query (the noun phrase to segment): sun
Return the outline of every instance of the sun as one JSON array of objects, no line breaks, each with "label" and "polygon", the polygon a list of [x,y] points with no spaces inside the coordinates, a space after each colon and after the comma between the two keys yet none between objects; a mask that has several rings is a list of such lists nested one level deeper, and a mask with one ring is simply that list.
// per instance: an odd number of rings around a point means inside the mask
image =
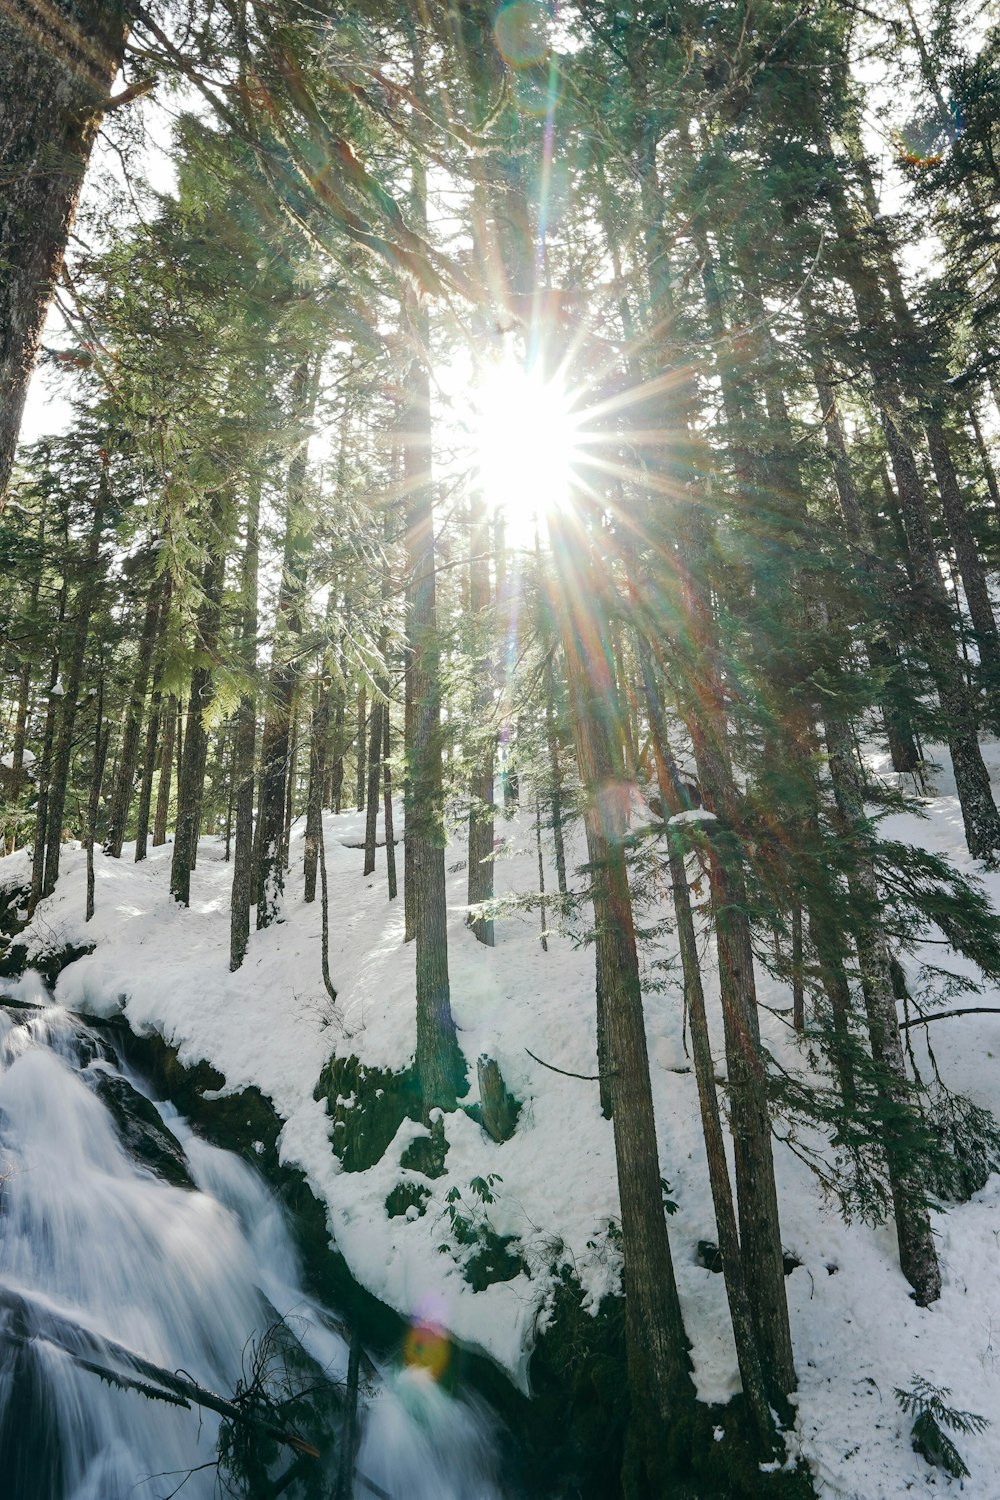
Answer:
[{"label": "sun", "polygon": [[488,367],[480,374],[475,397],[475,436],[477,481],[490,508],[502,514],[513,529],[527,528],[536,518],[566,505],[574,481],[574,467],[579,455],[578,421],[573,416],[567,394],[557,379],[546,379],[540,367],[526,369],[510,351],[502,361]]}]

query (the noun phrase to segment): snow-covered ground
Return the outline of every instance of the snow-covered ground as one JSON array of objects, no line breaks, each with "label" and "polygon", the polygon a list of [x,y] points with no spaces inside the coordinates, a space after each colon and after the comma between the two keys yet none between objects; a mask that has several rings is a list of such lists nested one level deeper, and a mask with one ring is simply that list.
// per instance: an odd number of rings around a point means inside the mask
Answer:
[{"label": "snow-covered ground", "polygon": [[[550,1293],[552,1262],[570,1264],[595,1305],[618,1277],[618,1257],[606,1228],[617,1212],[612,1126],[600,1115],[597,1085],[541,1067],[526,1050],[568,1072],[595,1073],[593,951],[554,931],[541,951],[537,910],[497,920],[495,949],[482,949],[464,924],[464,848],[457,842],[448,850],[452,1004],[476,1099],[476,1057],[489,1053],[524,1106],[514,1138],[498,1146],[461,1110],[445,1118],[449,1151],[423,1216],[388,1218],[385,1195],[406,1176],[399,1157],[419,1128],[407,1120],[381,1161],[366,1173],[345,1173],[330,1147],[331,1119],[312,1091],[330,1053],[357,1054],[367,1065],[400,1069],[411,1061],[415,1042],[413,948],[404,944],[402,899],[387,903],[382,850],[375,876],[362,878],[362,818],[352,813],[326,817],[332,972],[339,999],[333,1007],[320,978],[320,908],[301,901],[302,840],[294,839],[283,922],[252,938],[243,969],[228,972],[230,868],[215,840],[202,840],[189,910],[178,908],[167,894],[169,845],[138,866],[97,856],[96,917],[85,926],[83,851],[66,852],[58,892],[40,906],[27,936],[38,949],[71,941],[98,945],[61,974],[55,997],[67,1007],[104,1015],[122,1009],[135,1029],[156,1028],[189,1062],[206,1058],[226,1076],[228,1090],[258,1085],[284,1119],[281,1154],[302,1169],[327,1208],[331,1232],[358,1279],[409,1318],[435,1321],[488,1353],[526,1387],[529,1354]],[[1000,1485],[1000,1175],[970,1202],[934,1216],[944,1277],[942,1299],[929,1309],[917,1309],[897,1265],[892,1227],[845,1226],[808,1168],[785,1147],[775,1145],[784,1245],[801,1263],[786,1280],[799,1379],[797,1441],[817,1476],[819,1494],[881,1500],[950,1485],[915,1453],[892,1391],[919,1374],[951,1390],[951,1403],[991,1419],[984,1435],[955,1439],[973,1475],[964,1484],[969,1500],[998,1500]],[[683,1046],[681,992],[676,981],[647,998],[647,1030],[660,1136],[661,1169],[679,1209],[668,1224],[700,1395],[722,1401],[739,1386],[722,1279],[696,1261],[697,1242],[715,1237],[695,1087]],[[932,1040],[945,1082],[1000,1114],[1000,1015],[972,1015],[937,1024]],[[447,1207],[455,1188],[473,1217],[485,1211],[497,1233],[516,1235],[530,1273],[475,1293],[462,1275]],[[926,819],[900,814],[886,821],[885,833],[950,854],[969,870],[950,773],[942,772]],[[496,826],[505,843],[495,863],[498,893],[537,888],[534,824],[527,814]],[[786,1066],[806,1066],[784,1019],[763,1011],[764,1040]],[[789,997],[761,974],[761,1000],[787,1009]],[[3,884],[26,875],[26,854],[0,863]],[[493,1204],[483,1205],[469,1184],[497,1173]],[[710,961],[707,976],[709,1009],[719,1010]],[[994,902],[1000,905],[1000,874],[985,877]],[[643,961],[671,956],[669,941]],[[937,945],[925,955],[938,964],[947,951]],[[557,885],[550,858],[546,886]]]}]

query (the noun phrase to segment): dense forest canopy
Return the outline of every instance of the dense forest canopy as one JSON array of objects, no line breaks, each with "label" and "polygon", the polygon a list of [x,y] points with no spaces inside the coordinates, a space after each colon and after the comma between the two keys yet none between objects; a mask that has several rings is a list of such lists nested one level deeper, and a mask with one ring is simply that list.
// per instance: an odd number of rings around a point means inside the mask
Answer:
[{"label": "dense forest canopy", "polygon": [[[905,1046],[913,1001],[899,960],[930,933],[990,981],[1000,977],[1000,922],[977,881],[940,855],[882,834],[885,815],[920,804],[947,759],[968,852],[987,871],[1000,861],[1000,817],[982,747],[1000,732],[1000,480],[1000,241],[998,235],[1000,28],[978,0],[868,7],[845,0],[538,0],[325,4],[320,0],[19,0],[0,14],[0,122],[6,166],[0,201],[2,827],[5,851],[32,850],[28,915],[55,890],[67,838],[86,844],[92,914],[95,860],[142,860],[170,839],[171,895],[189,905],[203,836],[220,837],[232,869],[230,968],[294,896],[323,902],[322,976],[333,1001],[323,812],[367,811],[366,877],[385,815],[388,899],[403,901],[414,954],[418,1113],[454,1110],[471,1082],[450,1001],[445,864],[466,859],[468,924],[486,947],[513,906],[540,909],[541,937],[571,927],[595,954],[598,1086],[617,1154],[632,1433],[625,1462],[628,1494],[708,1494],[685,1452],[698,1418],[658,1154],[642,1006],[661,964],[686,1015],[751,1455],[782,1458],[795,1380],[771,1139],[817,1123],[836,1150],[814,1164],[846,1217],[894,1223],[901,1271],[922,1307],[942,1290],[931,1207],[981,1186],[1000,1145],[985,1111],[916,1077]],[[756,980],[764,973],[781,983],[810,1068],[793,1076],[761,1044]],[[494,891],[504,817],[516,809],[537,826],[540,884],[522,892]],[[28,383],[34,369],[72,404],[65,429],[14,450]],[[955,1009],[978,982],[940,970],[927,1009]],[[721,1009],[725,1085],[712,1049],[713,1006]],[[169,186],[143,180],[157,151],[170,160]],[[402,796],[405,834],[395,866],[392,798]],[[587,841],[583,867],[566,852],[576,827]],[[289,863],[295,827],[305,826],[304,860]],[[543,840],[558,874],[546,891]]]}]

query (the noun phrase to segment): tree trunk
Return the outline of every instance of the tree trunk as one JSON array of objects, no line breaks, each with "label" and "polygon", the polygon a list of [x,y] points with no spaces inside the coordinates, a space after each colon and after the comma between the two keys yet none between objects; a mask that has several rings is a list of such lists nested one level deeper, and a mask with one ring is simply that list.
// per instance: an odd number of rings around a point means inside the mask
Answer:
[{"label": "tree trunk", "polygon": [[186,907],[190,901],[190,877],[196,861],[202,799],[208,754],[208,731],[204,717],[211,703],[213,684],[213,665],[218,643],[225,571],[226,549],[224,544],[226,499],[220,490],[213,499],[209,523],[209,555],[202,575],[202,601],[199,608],[196,628],[199,660],[192,673],[188,704],[187,728],[184,735],[182,759],[178,779],[176,821],[170,873],[170,891],[175,900]]},{"label": "tree trunk", "polygon": [[390,706],[387,700],[383,720],[384,729],[383,748],[384,790],[384,813],[388,898],[391,902],[397,895],[397,887],[392,800],[392,783],[390,761]]},{"label": "tree trunk", "polygon": [[[968,846],[973,856],[992,863],[1000,846],[1000,823],[978,742],[975,702],[965,683],[954,635],[952,609],[945,594],[924,491],[916,460],[907,436],[907,422],[900,393],[899,369],[876,341],[890,323],[877,278],[865,263],[858,232],[845,192],[834,171],[830,176],[830,202],[839,237],[844,273],[852,292],[862,333],[862,345],[874,382],[887,449],[895,476],[909,559],[922,596],[918,602],[916,626],[922,650],[927,659],[947,723],[947,733]],[[833,157],[829,140],[824,147]]]},{"label": "tree trunk", "polygon": [[42,894],[47,896],[54,890],[59,871],[62,827],[72,759],[74,730],[78,703],[83,684],[86,650],[92,612],[104,580],[100,564],[100,543],[109,496],[109,480],[105,467],[100,479],[86,552],[80,563],[80,580],[75,599],[72,638],[58,730],[53,753],[48,800],[48,814]]},{"label": "tree trunk", "polygon": [[[283,845],[286,807],[286,778],[291,776],[290,754],[295,691],[299,676],[296,643],[301,630],[300,608],[306,558],[312,542],[304,510],[307,446],[305,431],[289,465],[282,574],[277,609],[274,652],[268,681],[261,749],[257,838],[256,901],[256,923],[258,930],[271,924],[279,912],[284,885]],[[307,361],[300,362],[292,382],[292,416],[304,429],[314,408],[315,386]]]},{"label": "tree trunk", "polygon": [[940,1297],[941,1277],[924,1194],[920,1181],[905,1162],[905,1154],[893,1140],[893,1122],[911,1109],[887,941],[878,919],[865,919],[864,912],[878,912],[881,905],[875,874],[866,853],[865,816],[853,745],[847,727],[832,717],[825,722],[830,772],[836,800],[854,850],[854,869],[848,877],[860,915],[856,925],[857,950],[873,1057],[880,1069],[887,1094],[886,1159],[894,1208],[901,1269],[914,1290],[917,1305],[926,1306]]},{"label": "tree trunk", "polygon": [[95,910],[95,883],[94,848],[101,789],[111,730],[110,722],[105,725],[103,706],[104,694],[102,661],[98,684],[95,719],[93,763],[88,803],[86,843],[86,898],[85,921],[90,922]]},{"label": "tree trunk", "polygon": [[[692,916],[681,833],[668,826],[666,834],[672,898],[684,981],[685,1004],[690,1025],[696,1077],[719,1245],[743,1389],[762,1444],[769,1451],[774,1445],[775,1431],[751,1302],[746,1285],[731,1181],[727,1162],[695,928]],[[637,645],[664,817],[686,811],[680,774],[670,755],[663,728],[662,702],[650,650],[640,637]]]},{"label": "tree trunk", "polygon": [[160,760],[160,768],[154,824],[153,847],[160,847],[166,842],[175,741],[179,735],[180,703],[172,693],[168,698]]},{"label": "tree trunk", "polygon": [[[845,531],[861,582],[868,582],[870,570],[866,554],[877,555],[858,495],[836,400],[832,372],[815,350],[812,359],[813,372],[823,423],[825,442],[831,460]],[[914,772],[919,767],[920,759],[909,716],[890,691],[881,705],[893,769],[898,772]],[[877,670],[899,676],[898,652],[891,642],[869,630],[865,644],[870,664]],[[814,314],[804,294],[801,300],[809,334],[815,329]]]},{"label": "tree trunk", "polygon": [[551,779],[550,803],[558,888],[561,896],[565,896],[568,890],[563,825],[562,769],[560,763],[559,740],[556,715],[554,677],[551,651],[546,657],[545,678],[545,709],[546,733]]},{"label": "tree trunk", "polygon": [[584,798],[584,814],[596,932],[595,941],[607,1027],[607,1070],[610,1080],[623,1242],[627,1354],[633,1406],[652,1493],[669,1494],[672,1481],[664,1463],[665,1435],[693,1397],[685,1336],[664,1213],[637,952],[623,841],[625,823],[624,780],[620,757],[613,665],[598,586],[573,525],[554,513],[549,518],[552,551],[556,565],[556,610],[566,657],[574,743]]},{"label": "tree trunk", "polygon": [[405,832],[409,857],[405,891],[410,900],[416,953],[417,1067],[425,1111],[435,1105],[453,1109],[458,1093],[465,1088],[465,1066],[460,1052],[451,1011],[448,960],[439,656],[437,628],[433,496],[427,462],[430,449],[430,386],[426,370],[416,361],[407,380],[411,398],[405,420],[409,429],[403,434],[406,502],[406,552],[408,567],[407,651],[408,727]]},{"label": "tree trunk", "polygon": [[[473,688],[472,727],[476,739],[473,764],[469,782],[468,863],[467,898],[470,908],[491,901],[494,894],[494,796],[493,665],[488,648],[479,655],[481,645],[477,634],[476,680]],[[490,530],[484,498],[477,493],[473,499],[470,514],[469,606],[473,628],[488,639],[492,634],[494,616],[489,564]],[[472,911],[468,922],[477,941],[487,946],[494,946],[494,923],[492,918]]]},{"label": "tree trunk", "polygon": [[383,736],[383,717],[384,705],[379,699],[372,702],[370,717],[370,738],[368,754],[368,781],[366,807],[367,811],[363,874],[366,877],[374,872],[376,863],[377,831],[377,818],[380,799],[379,794],[381,778],[381,751]]},{"label": "tree trunk", "polygon": [[0,206],[0,387],[0,499],[6,492],[29,384],[52,291],[60,271],[90,153],[111,88],[122,61],[134,7],[130,0],[49,0],[46,4],[19,0],[0,11],[0,156],[4,163],[4,188]]},{"label": "tree trunk", "polygon": [[357,704],[357,725],[356,800],[357,812],[365,811],[366,770],[367,693],[366,683],[363,679],[359,689]]},{"label": "tree trunk", "polygon": [[315,901],[320,841],[323,836],[322,817],[324,791],[326,787],[326,760],[329,736],[330,689],[321,676],[314,689],[314,701],[310,737],[310,761],[304,847],[304,901],[309,904]]},{"label": "tree trunk", "polygon": [[156,643],[161,609],[166,604],[163,580],[151,581],[144,618],[130,700],[128,705],[117,771],[113,783],[105,853],[120,859],[132,796],[145,700],[154,648]]},{"label": "tree trunk", "polygon": [[153,786],[155,774],[156,750],[162,715],[161,711],[162,697],[158,686],[154,684],[148,719],[136,824],[135,863],[146,860]]},{"label": "tree trunk", "polygon": [[[33,845],[31,891],[28,909],[29,917],[33,915],[36,907],[43,894],[43,883],[48,822],[49,789],[58,701],[54,689],[58,683],[60,655],[58,643],[52,659],[48,691],[48,699],[41,755],[38,768],[38,794]],[[61,594],[60,617],[63,612],[66,590],[64,584]]]}]

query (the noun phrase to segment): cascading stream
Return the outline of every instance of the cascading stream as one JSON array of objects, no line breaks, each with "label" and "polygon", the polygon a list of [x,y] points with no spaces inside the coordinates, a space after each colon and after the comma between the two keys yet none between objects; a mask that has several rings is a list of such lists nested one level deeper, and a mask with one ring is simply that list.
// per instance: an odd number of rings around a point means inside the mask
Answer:
[{"label": "cascading stream", "polygon": [[[136,1371],[108,1351],[124,1345],[150,1363],[227,1398],[246,1380],[253,1349],[280,1318],[295,1338],[282,1337],[283,1361],[298,1378],[343,1385],[348,1365],[349,1347],[334,1319],[303,1290],[297,1255],[280,1206],[260,1177],[243,1160],[200,1139],[168,1105],[137,1130],[164,1158],[152,1166],[137,1158],[136,1138],[124,1143],[121,1112],[108,1107],[142,1085],[124,1077],[101,1035],[51,1003],[41,981],[29,976],[16,987],[17,999],[37,1009],[0,1010],[0,1461],[4,1500],[163,1500],[178,1489],[186,1500],[218,1494],[215,1464],[220,1418],[210,1410],[184,1408],[110,1385],[78,1359],[137,1379]],[[384,1493],[398,1500],[495,1500],[496,1445],[485,1413],[442,1392],[423,1371],[401,1371],[376,1382],[365,1398],[355,1494]],[[335,1475],[339,1434],[338,1397],[326,1402],[325,1430],[302,1435],[323,1452],[322,1474]],[[308,1493],[293,1484],[287,1496]]]}]

